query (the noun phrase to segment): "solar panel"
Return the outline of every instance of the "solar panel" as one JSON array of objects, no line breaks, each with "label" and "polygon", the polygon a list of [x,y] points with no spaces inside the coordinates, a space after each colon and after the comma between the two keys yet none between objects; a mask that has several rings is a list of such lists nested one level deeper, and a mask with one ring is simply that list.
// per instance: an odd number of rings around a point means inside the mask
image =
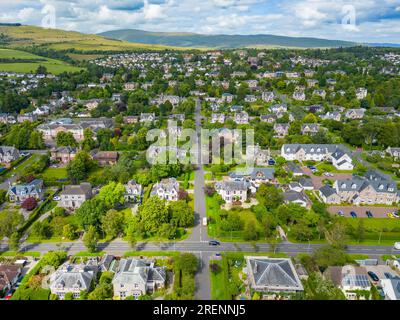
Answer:
[{"label": "solar panel", "polygon": [[368,278],[366,275],[346,275],[343,279],[343,284],[347,286],[367,287],[371,286]]}]

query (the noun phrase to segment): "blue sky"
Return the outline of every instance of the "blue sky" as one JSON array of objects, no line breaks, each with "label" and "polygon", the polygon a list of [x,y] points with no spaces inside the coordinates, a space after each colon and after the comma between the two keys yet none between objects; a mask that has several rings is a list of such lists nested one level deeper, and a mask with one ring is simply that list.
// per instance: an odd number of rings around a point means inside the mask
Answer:
[{"label": "blue sky", "polygon": [[0,22],[17,22],[42,26],[54,12],[56,28],[90,33],[97,33],[110,30],[132,28],[153,31],[193,32],[211,34],[257,34],[261,33],[291,36],[306,36],[333,39],[339,39],[363,42],[385,42],[400,43],[400,0],[242,0],[16,0],[12,1],[4,0],[0,2]]}]

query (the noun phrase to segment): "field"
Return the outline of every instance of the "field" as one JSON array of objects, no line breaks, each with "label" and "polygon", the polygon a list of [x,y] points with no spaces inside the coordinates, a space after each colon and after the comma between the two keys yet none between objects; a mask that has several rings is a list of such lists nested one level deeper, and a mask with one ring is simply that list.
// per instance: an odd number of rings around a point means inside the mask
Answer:
[{"label": "field", "polygon": [[[40,65],[46,67],[47,71],[53,74],[60,74],[64,72],[79,72],[82,68],[75,67],[68,64],[62,61],[57,60],[39,56],[29,53],[23,51],[8,49],[0,49],[0,59],[5,59],[10,60],[10,62],[4,62],[6,63],[0,62],[0,71],[16,72],[23,73],[35,73],[37,69]],[[15,62],[11,62],[14,59],[18,60]],[[26,62],[20,61],[22,60],[26,60]]]},{"label": "field", "polygon": [[42,177],[45,182],[55,182],[58,180],[63,179],[67,179],[68,177],[67,172],[65,168],[48,168],[42,173]]},{"label": "field", "polygon": [[172,47],[157,45],[151,45],[132,43],[116,40],[108,39],[100,36],[83,34],[76,32],[66,31],[55,29],[47,29],[31,26],[9,27],[11,26],[0,26],[0,32],[11,38],[9,45],[14,48],[36,45],[47,45],[49,48],[57,50],[66,50],[73,49],[84,52],[95,51],[132,51],[140,49],[157,50],[173,49],[180,50],[182,49]]}]

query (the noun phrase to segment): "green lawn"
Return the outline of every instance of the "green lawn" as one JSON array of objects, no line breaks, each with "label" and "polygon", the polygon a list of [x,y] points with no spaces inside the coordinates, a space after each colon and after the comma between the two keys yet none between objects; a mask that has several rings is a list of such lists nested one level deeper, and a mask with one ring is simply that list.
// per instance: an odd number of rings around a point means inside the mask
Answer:
[{"label": "green lawn", "polygon": [[38,160],[40,156],[36,154],[34,154],[28,158],[20,163],[13,169],[12,169],[3,176],[5,178],[9,178],[13,175],[21,174],[24,169],[28,167],[34,163]]},{"label": "green lawn", "polygon": [[47,168],[42,174],[42,178],[45,182],[57,182],[57,180],[63,179],[67,179],[68,177],[67,171],[66,168]]},{"label": "green lawn", "polygon": [[216,273],[210,270],[211,292],[211,300],[231,300],[231,297],[228,291],[229,282],[226,261],[222,260],[218,261],[212,260],[211,259],[210,264],[215,264],[219,266],[219,271]]},{"label": "green lawn", "polygon": [[[44,66],[50,73],[58,75],[64,72],[78,72],[82,70],[82,68],[72,66],[62,61],[39,56],[26,52],[17,50],[7,49],[0,49],[0,59],[8,59],[11,61],[4,63],[0,63],[0,71],[16,72],[21,73],[34,73],[39,66]],[[27,60],[27,62],[19,62],[18,60]],[[17,59],[17,62],[12,62],[13,59]]]}]

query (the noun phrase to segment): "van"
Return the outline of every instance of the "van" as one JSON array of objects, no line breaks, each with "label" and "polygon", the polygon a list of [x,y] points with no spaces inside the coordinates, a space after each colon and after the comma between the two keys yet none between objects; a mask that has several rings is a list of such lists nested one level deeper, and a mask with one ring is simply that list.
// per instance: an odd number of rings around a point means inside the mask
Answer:
[{"label": "van", "polygon": [[208,223],[207,218],[208,217],[204,217],[203,220],[203,226],[207,226]]},{"label": "van", "polygon": [[400,250],[400,242],[396,242],[394,245],[394,247],[396,250]]}]

